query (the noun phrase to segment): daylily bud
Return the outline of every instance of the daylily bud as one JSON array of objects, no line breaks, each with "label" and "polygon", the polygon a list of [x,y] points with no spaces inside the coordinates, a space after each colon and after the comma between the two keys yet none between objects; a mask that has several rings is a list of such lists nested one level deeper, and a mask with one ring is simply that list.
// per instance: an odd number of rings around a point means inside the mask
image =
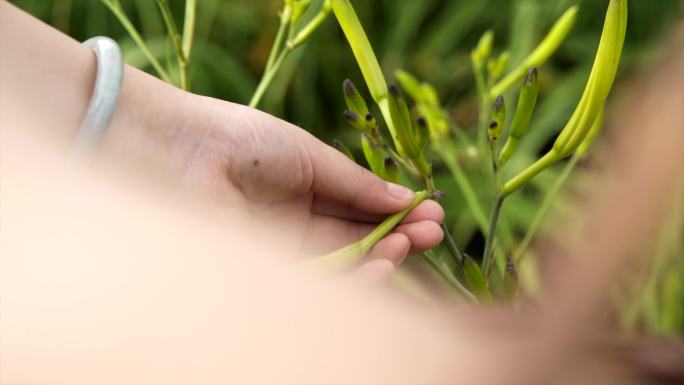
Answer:
[{"label": "daylily bud", "polygon": [[356,88],[351,80],[347,79],[343,83],[343,90],[346,104],[349,110],[361,116],[365,117],[369,112],[367,105],[365,101]]},{"label": "daylily bud", "polygon": [[356,162],[355,158],[349,148],[345,146],[343,142],[339,140],[335,139],[334,141],[333,139],[333,147],[344,154],[345,155],[350,159],[355,162]]},{"label": "daylily bud", "polygon": [[356,129],[362,132],[367,132],[365,122],[356,112],[348,110],[345,110],[343,114],[349,124]]},{"label": "daylily bud", "polygon": [[369,166],[372,172],[384,179],[388,178],[385,171],[385,158],[383,153],[380,148],[374,145],[369,139],[366,134],[362,134],[362,147],[364,155]]},{"label": "daylily bud", "polygon": [[403,97],[397,86],[391,83],[388,88],[389,94],[389,107],[391,118],[394,124],[398,139],[405,154],[411,159],[416,159],[420,157],[421,153],[414,138],[414,133],[413,126],[411,122],[409,110]]},{"label": "daylily bud", "polygon": [[394,159],[388,156],[384,160],[385,180],[397,184],[400,182],[400,171],[398,165]]},{"label": "daylily bud", "polygon": [[489,79],[490,83],[492,83],[499,79],[508,66],[510,58],[510,54],[508,51],[504,51],[497,58],[488,60],[488,67]]},{"label": "daylily bud", "polygon": [[471,291],[478,299],[486,301],[492,301],[492,296],[484,276],[478,264],[468,255],[464,253],[463,266],[463,272],[467,283]]},{"label": "daylily bud", "polygon": [[564,40],[574,25],[577,17],[578,10],[578,6],[572,6],[561,16],[544,39],[530,55],[515,69],[511,72],[502,80],[492,87],[490,94],[492,97],[496,95],[502,94],[512,86],[521,80],[525,75],[528,69],[534,67],[541,67],[558,48]]},{"label": "daylily bud", "polygon": [[401,70],[395,71],[395,76],[400,85],[405,92],[417,103],[423,102],[423,93],[421,87],[421,83],[411,74],[405,71]]},{"label": "daylily bud", "polygon": [[526,132],[535,109],[538,96],[538,71],[535,67],[529,70],[521,88],[516,111],[512,122],[509,136],[501,152],[499,163],[502,167],[513,154],[517,147],[517,144]]},{"label": "daylily bud", "polygon": [[492,116],[492,120],[488,128],[488,137],[490,142],[494,143],[498,140],[499,136],[503,129],[505,123],[506,117],[506,108],[505,104],[504,97],[500,95],[496,99],[493,106]]},{"label": "daylily bud", "polygon": [[430,138],[430,131],[428,126],[428,122],[425,117],[421,116],[416,120],[416,142],[419,149],[422,152],[425,147],[429,142]]},{"label": "daylily bud", "polygon": [[483,68],[484,64],[489,58],[491,55],[493,43],[494,35],[493,31],[489,30],[483,34],[478,43],[478,44],[471,54],[471,59],[474,65],[478,70]]}]

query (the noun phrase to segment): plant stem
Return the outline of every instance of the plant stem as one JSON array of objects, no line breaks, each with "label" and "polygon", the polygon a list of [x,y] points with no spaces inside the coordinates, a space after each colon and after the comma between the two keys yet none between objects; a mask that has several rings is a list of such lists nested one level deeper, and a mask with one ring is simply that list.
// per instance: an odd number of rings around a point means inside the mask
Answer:
[{"label": "plant stem", "polygon": [[447,225],[445,220],[442,224],[442,229],[444,234],[444,238],[446,243],[447,249],[454,258],[456,263],[462,263],[464,257],[457,245],[451,234],[450,230]]},{"label": "plant stem", "polygon": [[168,83],[172,83],[172,79],[167,72],[151,52],[143,39],[123,10],[119,1],[117,0],[102,0],[105,5],[116,17],[147,59],[162,80]]},{"label": "plant stem", "polygon": [[496,233],[496,229],[504,199],[503,197],[497,194],[495,197],[491,212],[490,219],[489,229],[484,248],[482,264],[482,271],[486,279],[488,277],[493,258],[493,246]]},{"label": "plant stem", "polygon": [[559,160],[558,154],[555,150],[551,150],[533,164],[510,180],[504,184],[501,193],[502,197],[505,197],[518,190],[523,185],[539,173]]},{"label": "plant stem", "polygon": [[285,58],[286,58],[290,51],[289,47],[285,47],[280,53],[279,55],[275,60],[270,68],[267,68],[256,89],[249,103],[249,107],[255,108],[258,106],[266,91],[272,82],[280,68]]},{"label": "plant stem", "polygon": [[539,208],[536,212],[523,238],[513,255],[513,260],[517,266],[526,252],[533,238],[539,229],[551,206],[558,196],[561,189],[567,180],[581,158],[580,154],[576,153],[567,163],[551,188],[547,193]]},{"label": "plant stem", "polygon": [[453,274],[446,264],[438,259],[436,255],[430,251],[427,251],[420,254],[423,258],[447,283],[459,293],[471,302],[476,304],[478,301],[474,295],[466,288],[461,283]]},{"label": "plant stem", "polygon": [[456,150],[453,144],[450,140],[446,139],[443,143],[434,143],[434,149],[440,156],[449,169],[454,179],[459,187],[470,210],[478,226],[486,237],[488,233],[487,218],[485,212],[482,207],[475,191],[467,176],[456,158]]},{"label": "plant stem", "polygon": [[433,195],[427,191],[417,192],[413,203],[407,208],[398,213],[391,215],[364,238],[357,242],[344,247],[343,248],[318,258],[310,262],[310,264],[335,271],[341,270],[349,267],[360,260],[374,246],[391,231],[417,206],[424,201]]},{"label": "plant stem", "polygon": [[185,9],[183,30],[182,43],[182,50],[185,57],[189,62],[192,49],[194,39],[194,35],[196,18],[197,0],[186,0],[186,5]]},{"label": "plant stem", "polygon": [[179,71],[180,85],[183,90],[188,90],[188,78],[187,73],[188,65],[188,61],[184,51],[179,33],[167,0],[157,0],[157,2],[167,29],[168,34],[174,46],[179,67]]}]

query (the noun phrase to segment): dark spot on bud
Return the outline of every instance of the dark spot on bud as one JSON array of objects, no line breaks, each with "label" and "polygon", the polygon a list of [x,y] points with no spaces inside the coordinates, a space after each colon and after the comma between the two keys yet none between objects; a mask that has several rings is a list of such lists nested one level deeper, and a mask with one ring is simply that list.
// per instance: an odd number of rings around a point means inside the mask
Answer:
[{"label": "dark spot on bud", "polygon": [[384,158],[384,164],[385,168],[392,168],[397,167],[397,164],[395,160],[391,157],[388,156]]},{"label": "dark spot on bud", "polygon": [[494,129],[498,127],[498,123],[496,121],[492,121],[489,126],[490,129]]},{"label": "dark spot on bud", "polygon": [[357,91],[352,81],[348,79],[345,79],[343,83],[343,90],[345,94],[349,97],[351,97],[357,94]]},{"label": "dark spot on bud", "polygon": [[526,85],[530,85],[533,84],[536,79],[538,75],[538,69],[535,67],[529,69],[525,79],[525,83]]},{"label": "dark spot on bud", "polygon": [[494,107],[495,111],[500,111],[504,104],[504,97],[501,95],[497,97],[494,103]]},{"label": "dark spot on bud", "polygon": [[373,116],[369,111],[365,116],[365,120],[370,122],[371,121],[375,118]]},{"label": "dark spot on bud", "polygon": [[420,115],[417,119],[417,124],[423,127],[427,127],[427,121],[425,117],[421,116]]},{"label": "dark spot on bud", "polygon": [[388,85],[388,90],[391,95],[398,97],[402,96],[401,95],[400,91],[397,85],[393,83],[392,83]]}]

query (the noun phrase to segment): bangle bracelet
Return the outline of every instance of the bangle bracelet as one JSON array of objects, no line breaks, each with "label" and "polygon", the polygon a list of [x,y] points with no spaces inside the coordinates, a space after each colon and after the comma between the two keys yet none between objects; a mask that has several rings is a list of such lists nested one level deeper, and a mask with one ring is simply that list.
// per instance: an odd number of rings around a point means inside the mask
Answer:
[{"label": "bangle bracelet", "polygon": [[115,111],[121,90],[123,78],[123,60],[119,45],[113,40],[106,37],[93,37],[82,44],[94,51],[97,61],[97,72],[95,84],[88,108],[73,145],[74,154],[80,158],[88,155],[98,148],[106,133]]}]

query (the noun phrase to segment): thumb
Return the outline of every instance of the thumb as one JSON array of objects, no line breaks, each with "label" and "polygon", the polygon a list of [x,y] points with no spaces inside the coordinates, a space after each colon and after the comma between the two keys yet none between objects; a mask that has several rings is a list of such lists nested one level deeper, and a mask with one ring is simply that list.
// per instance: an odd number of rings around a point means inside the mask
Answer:
[{"label": "thumb", "polygon": [[387,182],[352,161],[337,150],[325,144],[310,135],[306,144],[313,170],[313,180],[311,190],[318,195],[350,207],[374,214],[386,214],[398,212],[408,207],[413,201],[416,195],[410,189],[393,183]]}]

